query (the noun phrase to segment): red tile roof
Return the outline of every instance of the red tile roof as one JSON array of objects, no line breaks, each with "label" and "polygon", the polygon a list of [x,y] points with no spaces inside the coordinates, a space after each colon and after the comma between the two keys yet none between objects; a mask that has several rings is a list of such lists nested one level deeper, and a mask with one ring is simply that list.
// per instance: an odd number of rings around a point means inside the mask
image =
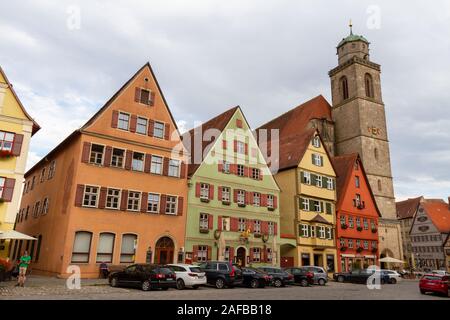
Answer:
[{"label": "red tile roof", "polygon": [[[188,133],[190,137],[190,147],[186,141],[184,143],[190,157],[188,168],[188,176],[192,176],[199,167],[201,162],[200,163],[194,163],[194,160],[200,160],[195,158],[196,151],[198,152],[201,151],[201,160],[202,162],[207,153],[204,149],[211,144],[211,141],[203,141],[203,137],[194,138],[198,135],[202,134],[209,129],[215,129],[221,132],[223,131],[235,113],[241,107],[236,106],[213,118],[199,126],[190,130]],[[202,142],[202,146],[201,150],[197,150],[194,147],[194,142],[197,139]]]},{"label": "red tile roof", "polygon": [[422,204],[428,215],[437,229],[442,233],[446,233],[450,232],[450,213],[449,204],[442,200],[440,201],[429,201],[425,200]]},{"label": "red tile roof", "polygon": [[400,219],[413,218],[414,215],[417,210],[418,207],[422,198],[423,197],[418,197],[416,198],[411,198],[403,201],[397,202],[396,203],[397,218]]}]

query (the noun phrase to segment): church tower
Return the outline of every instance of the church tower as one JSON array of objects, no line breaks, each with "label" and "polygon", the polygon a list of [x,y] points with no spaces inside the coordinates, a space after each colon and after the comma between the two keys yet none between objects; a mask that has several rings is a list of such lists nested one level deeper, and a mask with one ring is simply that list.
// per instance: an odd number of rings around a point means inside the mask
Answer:
[{"label": "church tower", "polygon": [[[390,155],[384,104],[382,98],[380,75],[381,71],[380,65],[370,61],[369,47],[370,43],[362,36],[353,34],[352,25],[350,25],[350,34],[337,45],[338,66],[330,71],[332,98],[332,117],[335,124],[335,155],[342,155],[358,152],[364,165],[375,199],[382,216],[383,226],[379,227],[380,241],[380,250],[383,241],[391,252],[387,251],[387,255],[402,259],[402,252],[400,234],[396,234],[397,227],[396,211],[390,160]],[[388,245],[393,241],[400,246]]]}]

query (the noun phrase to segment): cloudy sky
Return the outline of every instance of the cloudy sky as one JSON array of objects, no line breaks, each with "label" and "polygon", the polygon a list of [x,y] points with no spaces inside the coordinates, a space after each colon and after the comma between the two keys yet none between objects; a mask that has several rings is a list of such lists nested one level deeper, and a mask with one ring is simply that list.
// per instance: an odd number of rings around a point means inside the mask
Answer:
[{"label": "cloudy sky", "polygon": [[150,61],[171,109],[181,128],[190,128],[195,121],[204,121],[235,105],[241,106],[252,126],[257,126],[321,93],[331,102],[328,71],[337,65],[335,49],[338,42],[348,34],[348,20],[352,18],[355,33],[364,35],[371,43],[371,60],[382,65],[383,97],[386,107],[396,197],[400,199],[421,195],[446,199],[450,192],[450,1],[444,1],[298,1],[279,0],[267,1],[233,0],[153,1],[76,1],[10,1],[3,3],[0,15],[0,62],[27,109],[43,128],[32,139],[29,167],[71,132],[80,126],[145,62]]}]

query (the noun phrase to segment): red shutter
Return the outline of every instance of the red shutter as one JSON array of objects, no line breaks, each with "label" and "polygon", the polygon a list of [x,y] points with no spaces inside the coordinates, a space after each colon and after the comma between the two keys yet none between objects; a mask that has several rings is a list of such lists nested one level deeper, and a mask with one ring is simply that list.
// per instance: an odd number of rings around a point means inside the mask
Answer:
[{"label": "red shutter", "polygon": [[169,162],[169,158],[165,157],[163,159],[163,174],[164,176],[168,176]]},{"label": "red shutter", "polygon": [[248,219],[247,222],[247,229],[251,231],[249,232],[254,232],[254,220],[250,219]]},{"label": "red shutter", "polygon": [[154,120],[150,119],[148,123],[148,136],[153,137],[154,129]]},{"label": "red shutter", "polygon": [[126,152],[125,167],[126,170],[131,170],[132,166],[132,156],[133,154],[131,150],[127,150]]},{"label": "red shutter", "polygon": [[149,173],[150,173],[151,165],[151,159],[152,155],[150,154],[146,154],[145,159],[144,168],[144,172]]},{"label": "red shutter", "polygon": [[197,261],[198,253],[198,245],[194,245],[193,247],[193,251],[192,254],[193,252],[192,262],[196,262]]},{"label": "red shutter", "polygon": [[236,140],[234,140],[234,152],[237,152],[237,145],[238,141]]},{"label": "red shutter", "polygon": [[119,111],[115,110],[113,110],[112,115],[112,120],[111,125],[113,128],[117,128],[118,127],[118,123]]},{"label": "red shutter", "polygon": [[234,259],[234,247],[229,247],[229,257],[230,261],[233,261]]},{"label": "red shutter", "polygon": [[264,245],[260,252],[261,252],[261,262],[265,263],[266,261],[267,263],[267,250],[265,245]]},{"label": "red shutter", "polygon": [[273,199],[273,205],[275,209],[278,207],[277,198],[277,196],[274,196]]},{"label": "red shutter", "polygon": [[147,212],[148,204],[148,193],[146,192],[142,192],[141,197],[141,206],[140,211],[143,213]]},{"label": "red shutter", "polygon": [[223,188],[224,187],[220,186],[218,188],[218,200],[221,201],[222,201],[222,192]]},{"label": "red shutter", "polygon": [[136,132],[137,118],[137,116],[135,115],[131,115],[130,122],[130,132]]},{"label": "red shutter", "polygon": [[214,199],[214,185],[209,185],[209,199],[212,200]]},{"label": "red shutter", "polygon": [[166,200],[167,196],[164,194],[163,193],[160,197],[160,214],[165,214],[166,210]]},{"label": "red shutter", "polygon": [[248,143],[245,143],[245,155],[248,155]]},{"label": "red shutter", "polygon": [[234,189],[234,196],[233,200],[236,204],[237,202],[238,194],[238,190],[236,189]]},{"label": "red shutter", "polygon": [[83,202],[84,188],[85,186],[82,184],[78,184],[76,189],[75,200],[75,206],[81,207]]},{"label": "red shutter", "polygon": [[223,162],[221,161],[219,161],[218,166],[218,170],[219,172],[223,172]]},{"label": "red shutter", "polygon": [[140,99],[141,89],[137,87],[135,89],[135,94],[134,101],[136,102],[140,102]]},{"label": "red shutter", "polygon": [[104,209],[106,204],[107,188],[105,187],[101,187],[100,189],[100,193],[98,207],[100,209]]},{"label": "red shutter", "polygon": [[222,216],[218,216],[218,230],[222,230]]},{"label": "red shutter", "polygon": [[198,181],[196,184],[195,196],[198,198],[200,197],[201,191],[201,185]]},{"label": "red shutter", "polygon": [[259,170],[259,180],[263,180],[263,171],[261,169],[257,169]]},{"label": "red shutter", "polygon": [[185,179],[186,177],[186,166],[185,162],[181,162],[180,177],[181,179]]},{"label": "red shutter", "polygon": [[261,233],[264,234],[268,234],[268,222],[266,221],[262,221],[261,224]]},{"label": "red shutter", "polygon": [[170,136],[170,124],[166,123],[165,125],[164,134],[164,138],[165,140],[169,140]]},{"label": "red shutter", "polygon": [[244,177],[248,177],[249,175],[249,171],[250,173],[249,167],[245,166],[244,167]]},{"label": "red shutter", "polygon": [[92,144],[88,142],[84,142],[83,145],[81,161],[84,163],[88,163],[89,161],[91,145]]},{"label": "red shutter", "polygon": [[211,260],[212,252],[212,248],[211,246],[207,246],[207,260]]},{"label": "red shutter", "polygon": [[267,205],[267,194],[261,194],[261,205],[262,207],[266,207]]},{"label": "red shutter", "polygon": [[212,230],[213,228],[213,219],[214,219],[213,215],[209,214],[208,215],[208,229]]},{"label": "red shutter", "polygon": [[274,235],[277,235],[278,233],[277,227],[277,223],[274,223]]},{"label": "red shutter", "polygon": [[178,216],[182,216],[183,215],[184,207],[184,198],[180,196],[179,198],[178,196],[178,207],[177,214]]},{"label": "red shutter", "polygon": [[250,191],[246,193],[246,204],[253,204],[253,192],[250,192]]},{"label": "red shutter", "polygon": [[230,231],[238,231],[238,218],[232,217],[230,219]]},{"label": "red shutter", "polygon": [[251,247],[250,246],[249,251],[250,262],[253,262],[253,247]]},{"label": "red shutter", "polygon": [[222,147],[223,149],[227,149],[227,141],[226,140],[222,140]]},{"label": "red shutter", "polygon": [[236,174],[237,172],[237,165],[235,164],[230,164],[230,173],[232,174]]},{"label": "red shutter", "polygon": [[15,134],[12,151],[12,154],[15,156],[20,156],[22,146],[24,135],[22,134]]},{"label": "red shutter", "polygon": [[112,152],[112,147],[110,146],[106,146],[105,151],[104,165],[105,167],[109,167],[111,162]]},{"label": "red shutter", "polygon": [[2,198],[4,201],[8,202],[12,201],[15,184],[15,181],[17,180],[10,178],[6,178],[4,184],[4,186]]},{"label": "red shutter", "polygon": [[150,99],[149,104],[150,106],[154,106],[155,102],[155,92],[151,91],[153,92],[150,92]]},{"label": "red shutter", "polygon": [[122,190],[121,195],[121,199],[120,210],[125,211],[127,210],[128,204],[128,190]]}]

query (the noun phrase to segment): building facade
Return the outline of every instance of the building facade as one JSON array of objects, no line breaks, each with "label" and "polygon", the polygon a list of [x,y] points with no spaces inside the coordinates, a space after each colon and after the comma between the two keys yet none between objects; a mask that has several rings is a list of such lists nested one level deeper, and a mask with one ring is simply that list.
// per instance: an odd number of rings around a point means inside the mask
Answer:
[{"label": "building facade", "polygon": [[[191,156],[188,172],[189,185],[188,204],[188,215],[186,227],[186,261],[190,263],[199,263],[209,260],[234,261],[242,266],[279,265],[279,211],[278,207],[279,189],[269,170],[240,107],[235,107],[208,121],[201,126],[193,129],[182,139]],[[210,135],[214,131],[214,140]]]},{"label": "building facade", "polygon": [[25,247],[30,251],[33,261],[33,272],[64,277],[70,275],[72,265],[79,266],[82,278],[97,277],[99,273],[99,263],[105,262],[111,265],[122,265],[138,262],[170,263],[184,260],[184,247],[187,189],[186,168],[187,158],[175,123],[151,67],[147,62],[82,128],[74,132],[26,173],[24,191],[16,230],[32,235],[39,239],[36,243],[16,241],[12,254],[15,259]]},{"label": "building facade", "polygon": [[[27,160],[29,144],[31,138],[40,128],[27,112],[18,97],[2,68],[0,66],[0,231],[13,230],[20,203],[23,179]],[[9,255],[10,241],[4,240],[0,240],[0,258],[4,258]]]},{"label": "building facade", "polygon": [[378,260],[379,256],[378,247],[378,222],[380,215],[361,160],[358,154],[334,157],[332,161],[337,174],[337,196],[338,198],[336,208],[337,229],[336,233],[338,268],[339,272],[347,272],[357,269],[362,269],[374,265],[379,265]]},{"label": "building facade", "polygon": [[446,259],[446,263],[447,271],[448,272],[450,273],[450,232],[447,236],[447,238],[444,245],[444,250]]},{"label": "building facade", "polygon": [[399,220],[401,228],[401,232],[403,252],[403,260],[406,262],[405,267],[408,268],[415,268],[415,262],[414,255],[412,249],[412,245],[411,241],[410,232],[413,220],[419,206],[421,199],[423,202],[423,197],[419,197],[417,198],[413,198],[402,201],[396,202],[397,218]]},{"label": "building facade", "polygon": [[446,240],[450,231],[450,211],[449,204],[442,200],[438,199],[426,199],[421,201],[414,217],[410,232],[410,236],[412,244],[412,251],[415,257],[416,268],[420,270],[437,270],[446,268],[446,254],[444,248]]}]

